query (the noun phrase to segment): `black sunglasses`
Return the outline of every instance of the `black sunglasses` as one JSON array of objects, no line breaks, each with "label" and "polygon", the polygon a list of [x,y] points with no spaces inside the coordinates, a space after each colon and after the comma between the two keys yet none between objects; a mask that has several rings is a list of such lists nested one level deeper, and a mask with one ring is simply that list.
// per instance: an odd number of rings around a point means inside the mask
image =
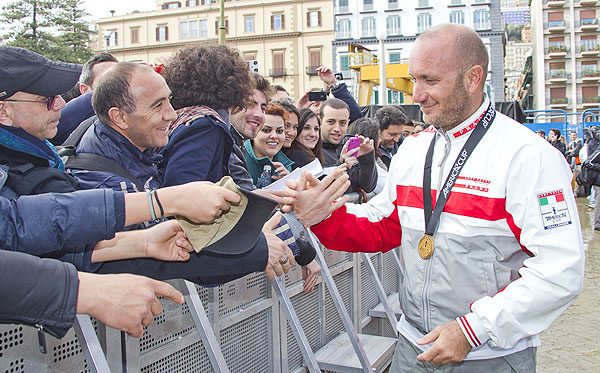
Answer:
[{"label": "black sunglasses", "polygon": [[17,102],[38,102],[40,103],[45,102],[47,106],[47,110],[51,111],[54,106],[55,101],[58,96],[59,95],[55,95],[55,96],[46,97],[46,99],[42,100],[28,100],[10,99],[6,99],[2,101]]}]

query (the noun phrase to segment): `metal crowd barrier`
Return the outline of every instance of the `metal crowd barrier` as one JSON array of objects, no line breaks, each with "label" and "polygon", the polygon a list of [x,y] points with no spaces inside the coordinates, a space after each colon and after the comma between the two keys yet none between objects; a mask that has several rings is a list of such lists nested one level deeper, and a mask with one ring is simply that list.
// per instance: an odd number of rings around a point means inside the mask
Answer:
[{"label": "metal crowd barrier", "polygon": [[[263,273],[256,273],[214,288],[203,288],[182,280],[169,281],[185,294],[186,302],[181,306],[167,300],[161,300],[164,310],[145,331],[141,339],[132,338],[85,316],[79,316],[74,328],[61,340],[46,335],[47,353],[41,354],[36,328],[20,325],[0,325],[0,372],[111,372],[115,373],[144,372],[303,372],[315,367],[314,353],[348,329],[343,322],[350,322],[357,333],[396,338],[389,305],[385,305],[387,318],[369,316],[369,311],[379,304],[383,295],[387,296],[398,292],[401,279],[398,268],[397,250],[374,254],[355,254],[332,251],[321,248],[322,256],[347,314],[346,320],[336,309],[335,298],[320,277],[314,292],[305,295],[302,290],[301,268],[297,265],[277,283],[269,282]],[[290,324],[290,309],[294,318]],[[284,298],[281,291],[288,293]]]}]

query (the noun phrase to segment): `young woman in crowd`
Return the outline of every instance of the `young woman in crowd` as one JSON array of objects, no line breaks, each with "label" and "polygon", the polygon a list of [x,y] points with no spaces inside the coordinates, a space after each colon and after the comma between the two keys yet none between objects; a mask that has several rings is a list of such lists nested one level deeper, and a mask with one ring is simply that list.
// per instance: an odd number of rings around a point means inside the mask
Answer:
[{"label": "young woman in crowd", "polygon": [[323,164],[322,147],[321,149],[322,140],[320,134],[320,119],[311,109],[302,109],[300,112],[299,120],[296,137],[287,153],[288,157],[295,163],[293,167],[302,167],[317,158]]},{"label": "young woman in crowd", "polygon": [[279,104],[288,114],[288,118],[285,122],[284,133],[285,131],[285,141],[283,146],[283,150],[286,155],[292,144],[297,135],[297,131],[299,120],[300,115],[298,109],[291,103],[287,100],[278,100],[273,103]]},{"label": "young woman in crowd", "polygon": [[282,151],[285,140],[285,122],[289,117],[287,112],[281,105],[274,103],[270,103],[267,107],[265,112],[266,116],[265,122],[262,128],[253,140],[247,140],[244,144],[244,153],[248,166],[248,170],[255,184],[259,189],[270,184],[275,180],[280,178],[290,173],[293,163]]}]

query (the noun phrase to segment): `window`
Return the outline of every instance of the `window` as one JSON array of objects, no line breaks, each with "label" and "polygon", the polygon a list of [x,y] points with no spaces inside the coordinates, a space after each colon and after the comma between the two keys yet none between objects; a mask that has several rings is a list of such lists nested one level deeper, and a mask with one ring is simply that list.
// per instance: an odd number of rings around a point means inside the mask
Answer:
[{"label": "window", "polygon": [[473,19],[474,29],[477,30],[482,30],[491,29],[491,24],[489,18],[489,11],[486,9],[478,9],[473,12]]},{"label": "window", "polygon": [[555,62],[549,64],[550,70],[550,77],[551,79],[562,78],[566,78],[565,66],[565,62]]},{"label": "window", "polygon": [[308,52],[309,52],[309,65],[307,68],[307,74],[312,75],[317,75],[317,72],[315,71],[317,67],[321,66],[321,48],[310,48]]},{"label": "window", "polygon": [[388,0],[388,8],[391,9],[397,9],[398,7],[398,0]]},{"label": "window", "polygon": [[162,4],[162,9],[176,9],[181,7],[181,3],[179,2],[168,2],[170,3],[166,3]]},{"label": "window", "polygon": [[417,19],[417,33],[421,33],[425,31],[431,27],[432,19],[432,15],[429,13],[419,13]]},{"label": "window", "polygon": [[198,21],[199,31],[199,37],[208,36],[208,21],[206,20],[200,20]]},{"label": "window", "polygon": [[337,3],[337,11],[341,13],[344,13],[349,11],[348,4],[348,0],[338,0]]},{"label": "window", "polygon": [[321,11],[311,11],[307,13],[307,27],[317,27],[321,26]]},{"label": "window", "polygon": [[580,23],[582,26],[587,25],[597,25],[598,23],[597,19],[596,18],[596,14],[594,9],[590,9],[592,10],[581,10],[580,13]]},{"label": "window", "polygon": [[390,15],[392,16],[388,16],[386,21],[387,27],[387,35],[392,36],[394,36],[401,35],[400,20],[400,16],[398,15]]},{"label": "window", "polygon": [[117,32],[116,30],[107,30],[107,32],[110,32],[110,35],[106,41],[108,46],[117,46],[118,43]]},{"label": "window", "polygon": [[363,0],[363,9],[364,11],[368,11],[373,10],[373,0]]},{"label": "window", "polygon": [[160,26],[156,27],[156,41],[167,41],[168,39],[168,26]]},{"label": "window", "polygon": [[243,52],[243,58],[245,61],[249,61],[256,60],[256,51],[252,51],[250,52]]},{"label": "window", "polygon": [[418,8],[423,8],[430,7],[429,2],[429,0],[418,0]]},{"label": "window", "polygon": [[463,4],[463,0],[451,0],[450,5],[461,5]]},{"label": "window", "polygon": [[130,31],[130,36],[131,42],[132,44],[136,44],[139,43],[139,28],[131,28]]},{"label": "window", "polygon": [[344,39],[351,38],[351,20],[349,19],[338,19],[336,23],[336,28],[335,33],[336,31],[336,39]]},{"label": "window", "polygon": [[285,27],[284,19],[284,15],[282,14],[273,14],[275,15],[271,15],[271,30],[283,30]]},{"label": "window", "polygon": [[567,103],[566,92],[566,88],[564,87],[559,87],[555,88],[550,88],[550,104],[565,104]]},{"label": "window", "polygon": [[596,63],[592,62],[582,62],[582,73],[584,77],[594,77],[598,76],[598,71]]},{"label": "window", "polygon": [[[219,23],[219,19],[215,21],[215,33],[218,37],[220,31],[219,29],[220,25]],[[228,26],[228,19],[225,19],[225,34],[228,35],[228,31],[229,27]]]},{"label": "window", "polygon": [[273,67],[270,75],[275,77],[279,76],[283,76],[285,75],[284,52],[283,50],[272,51],[272,55]]},{"label": "window", "polygon": [[197,6],[198,4],[198,0],[187,0],[186,2],[186,6],[189,7]]},{"label": "window", "polygon": [[591,51],[598,51],[598,47],[597,40],[595,35],[591,35],[589,36],[581,36],[581,50],[582,52]]},{"label": "window", "polygon": [[549,44],[548,50],[550,53],[555,52],[565,52],[567,51],[566,46],[564,39],[564,37],[551,37],[550,36],[548,46]]},{"label": "window", "polygon": [[560,12],[549,12],[548,15],[548,27],[564,27],[564,15],[562,11],[558,11]]},{"label": "window", "polygon": [[250,33],[254,32],[253,24],[254,22],[254,17],[248,16],[249,17],[245,17],[245,31],[246,33]]},{"label": "window", "polygon": [[346,75],[349,75],[350,68],[349,67],[349,58],[346,54],[346,56],[341,55],[343,56],[340,56],[340,69],[338,69],[342,72],[346,72],[346,74],[344,74],[344,77],[346,77]]},{"label": "window", "polygon": [[389,52],[389,63],[400,63],[401,61],[401,54],[398,50],[398,52]]},{"label": "window", "polygon": [[198,36],[198,21],[190,21],[189,24],[189,37],[192,38],[197,38]]},{"label": "window", "polygon": [[464,12],[462,11],[453,11],[451,12],[450,13],[450,23],[463,24],[464,24]]},{"label": "window", "polygon": [[362,19],[362,34],[361,36],[365,38],[371,37],[375,37],[376,33],[376,28],[375,17],[366,17]]},{"label": "window", "polygon": [[189,37],[189,25],[187,21],[183,21],[179,23],[179,38],[182,39],[188,39]]},{"label": "window", "polygon": [[594,103],[596,104],[600,102],[598,94],[598,89],[597,85],[592,87],[582,87],[582,95],[583,103]]}]

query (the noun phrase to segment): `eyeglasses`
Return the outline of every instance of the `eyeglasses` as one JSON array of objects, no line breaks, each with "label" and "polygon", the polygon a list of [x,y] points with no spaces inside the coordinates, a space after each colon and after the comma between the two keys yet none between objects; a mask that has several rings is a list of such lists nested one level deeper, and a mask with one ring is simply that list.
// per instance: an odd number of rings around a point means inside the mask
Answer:
[{"label": "eyeglasses", "polygon": [[54,107],[55,101],[58,96],[59,95],[55,95],[55,96],[46,97],[46,99],[42,100],[28,100],[10,99],[6,99],[2,101],[17,102],[34,102],[32,103],[38,102],[40,103],[45,102],[49,111]]}]

